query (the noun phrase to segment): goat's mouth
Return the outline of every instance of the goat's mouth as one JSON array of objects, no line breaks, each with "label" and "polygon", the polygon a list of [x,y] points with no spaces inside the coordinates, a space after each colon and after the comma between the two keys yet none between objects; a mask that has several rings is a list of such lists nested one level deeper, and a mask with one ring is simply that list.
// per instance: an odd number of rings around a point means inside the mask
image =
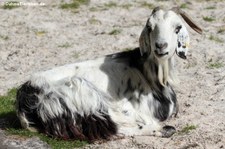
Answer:
[{"label": "goat's mouth", "polygon": [[164,57],[164,56],[169,54],[169,52],[162,53],[158,53],[155,49],[155,53],[157,57]]}]

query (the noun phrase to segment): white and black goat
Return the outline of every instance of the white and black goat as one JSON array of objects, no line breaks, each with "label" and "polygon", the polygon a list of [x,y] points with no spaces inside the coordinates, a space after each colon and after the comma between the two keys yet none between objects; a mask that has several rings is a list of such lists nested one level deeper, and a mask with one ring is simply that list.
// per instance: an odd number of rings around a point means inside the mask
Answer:
[{"label": "white and black goat", "polygon": [[118,53],[95,59],[71,64],[51,69],[51,70],[36,73],[31,76],[30,80],[23,84],[18,90],[16,104],[17,114],[23,127],[30,130],[37,130],[56,138],[86,140],[109,139],[111,135],[122,134],[126,136],[137,135],[151,135],[165,137],[169,137],[175,132],[175,128],[171,126],[167,126],[161,127],[159,122],[165,120],[178,112],[176,95],[171,85],[176,79],[174,72],[174,57],[175,53],[182,58],[186,58],[189,41],[188,33],[184,24],[179,17],[179,13],[191,27],[201,34],[201,29],[192,22],[183,11],[176,9],[165,11],[159,8],[155,8],[148,19],[140,37],[140,47],[131,51]]}]

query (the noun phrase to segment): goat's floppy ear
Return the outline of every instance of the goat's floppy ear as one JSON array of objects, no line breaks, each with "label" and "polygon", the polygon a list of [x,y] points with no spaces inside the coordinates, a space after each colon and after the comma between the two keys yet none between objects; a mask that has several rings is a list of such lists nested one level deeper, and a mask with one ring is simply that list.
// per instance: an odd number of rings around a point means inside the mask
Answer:
[{"label": "goat's floppy ear", "polygon": [[[178,45],[176,51],[177,55],[182,58],[185,59],[186,59],[186,55],[188,50],[189,42],[190,39],[189,38],[188,32],[185,26],[183,25],[179,33],[178,34]],[[181,15],[181,16],[190,27],[197,32],[197,33],[202,34],[202,29],[191,19],[192,18],[188,16],[188,14],[183,11],[179,8],[177,7],[172,8],[171,10],[180,15]]]},{"label": "goat's floppy ear", "polygon": [[[149,24],[150,18],[147,21],[147,22],[140,36],[139,41],[141,56],[146,56],[150,55],[151,51],[151,44],[150,33],[152,29],[150,24],[149,26]],[[152,16],[158,11],[162,8],[159,7],[155,7],[157,8],[154,8],[150,16],[151,17]]]},{"label": "goat's floppy ear", "polygon": [[179,57],[183,59],[186,59],[186,57],[188,50],[190,40],[188,32],[185,26],[183,25],[178,33],[177,44],[176,52]]},{"label": "goat's floppy ear", "polygon": [[139,41],[141,56],[149,55],[151,51],[150,40],[150,29],[146,26],[148,25],[146,25],[143,30],[140,36]]}]

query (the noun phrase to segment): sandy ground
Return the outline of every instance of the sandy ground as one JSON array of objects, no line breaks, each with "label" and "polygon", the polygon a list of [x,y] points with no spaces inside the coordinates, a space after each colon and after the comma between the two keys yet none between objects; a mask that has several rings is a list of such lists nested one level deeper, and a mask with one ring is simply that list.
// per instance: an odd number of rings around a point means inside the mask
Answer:
[{"label": "sandy ground", "polygon": [[[80,7],[77,11],[64,10],[59,7],[59,2],[43,0],[37,1],[31,0],[28,2],[41,2],[47,4],[44,6],[24,6],[10,10],[0,9],[0,94],[5,94],[10,88],[19,86],[23,82],[33,73],[41,70],[45,70],[53,67],[81,60],[100,56],[136,47],[138,46],[138,39],[142,29],[152,9],[145,5],[145,1],[129,0],[125,2],[118,0],[109,1],[105,0],[91,0],[90,4]],[[225,28],[225,2],[222,0],[197,0],[185,1],[181,0],[167,1],[148,1],[146,2],[151,3],[155,6],[162,6],[166,9],[187,2],[185,10],[204,29],[204,35],[199,35],[190,29],[191,41],[191,46],[187,61],[177,58],[177,66],[180,83],[175,89],[177,93],[180,109],[178,117],[171,119],[165,123],[175,126],[178,131],[190,124],[197,127],[188,133],[178,133],[170,138],[162,138],[146,136],[137,136],[108,142],[101,144],[92,144],[85,148],[132,148],[169,149],[187,149],[191,148],[202,149],[214,149],[225,148],[225,40],[225,33],[220,30]],[[21,139],[5,136],[3,131],[0,130],[0,148],[48,148],[49,146],[42,142],[37,138]],[[211,17],[215,20],[211,22],[204,21],[203,17]],[[109,35],[112,30],[117,30],[119,34],[113,35]],[[105,5],[111,3],[111,5]]]}]

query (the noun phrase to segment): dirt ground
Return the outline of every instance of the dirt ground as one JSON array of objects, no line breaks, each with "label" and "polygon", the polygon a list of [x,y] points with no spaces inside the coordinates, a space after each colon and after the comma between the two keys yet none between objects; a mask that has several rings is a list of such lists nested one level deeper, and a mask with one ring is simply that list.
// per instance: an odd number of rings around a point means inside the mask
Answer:
[{"label": "dirt ground", "polygon": [[[185,11],[202,27],[204,31],[203,35],[199,35],[189,28],[191,39],[191,45],[187,60],[182,60],[177,57],[177,67],[180,84],[175,88],[178,98],[180,109],[178,116],[167,121],[165,123],[176,127],[178,131],[182,131],[187,125],[196,127],[188,133],[178,133],[170,138],[162,138],[147,136],[136,136],[104,143],[100,144],[92,144],[85,147],[88,148],[129,148],[134,149],[138,148],[159,149],[187,149],[191,148],[202,149],[221,149],[225,148],[225,0],[170,0],[159,1],[145,0],[129,0],[125,1],[115,0],[110,1],[104,0],[91,0],[88,5],[82,5],[78,10],[69,10],[59,8],[61,1],[56,2],[53,0],[28,0],[34,3],[41,2],[45,4],[44,6],[29,6],[25,5],[11,10],[0,8],[0,94],[5,94],[10,88],[19,86],[21,83],[26,81],[32,73],[69,63],[100,56],[137,47],[139,36],[154,5],[155,6],[161,6],[167,9],[177,6],[182,6]],[[0,148],[48,148],[50,147],[37,138],[19,139],[4,135],[4,131],[0,130]],[[4,2],[0,1],[1,6]]]}]

